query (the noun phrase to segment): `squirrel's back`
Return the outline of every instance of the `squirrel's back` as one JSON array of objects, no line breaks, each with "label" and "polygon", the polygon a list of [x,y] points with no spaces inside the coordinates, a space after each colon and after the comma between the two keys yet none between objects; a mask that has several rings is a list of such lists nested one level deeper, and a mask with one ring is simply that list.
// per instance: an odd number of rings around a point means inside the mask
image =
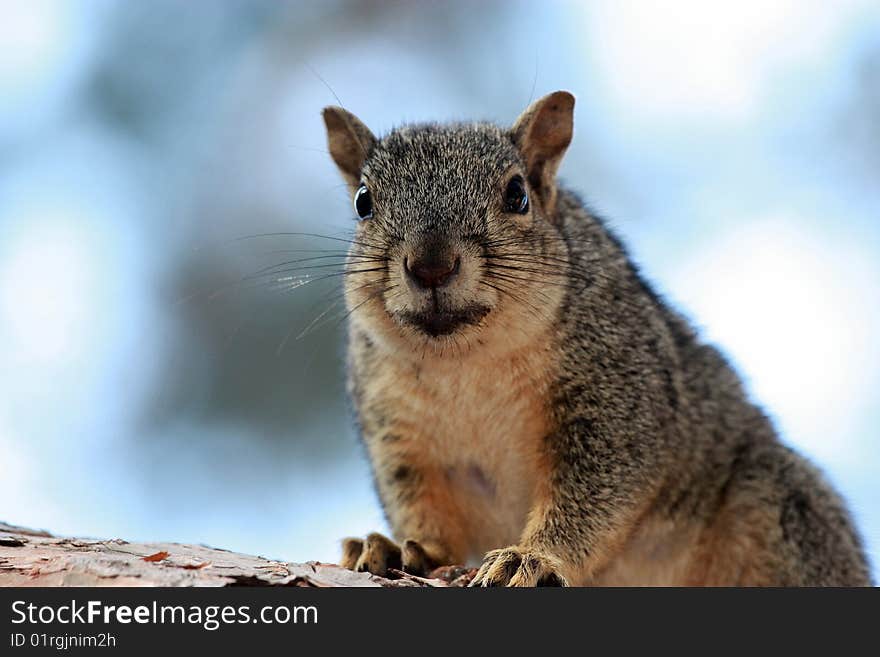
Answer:
[{"label": "squirrel's back", "polygon": [[[659,416],[666,416],[670,434],[665,446],[675,453],[652,509],[630,540],[635,559],[620,558],[602,577],[615,584],[660,583],[723,584],[731,581],[783,585],[839,585],[870,584],[870,576],[860,537],[841,498],[811,463],[781,443],[768,417],[748,397],[737,374],[717,348],[702,341],[687,320],[662,299],[642,277],[623,246],[600,219],[590,214],[575,193],[560,193],[560,229],[588,275],[595,268],[604,294],[586,299],[572,290],[564,303],[563,376],[562,396],[567,407],[574,396],[583,397],[580,386],[609,387],[608,396],[619,406],[623,381],[650,380]],[[689,553],[671,581],[644,567],[644,550],[654,553],[674,526],[674,539],[666,543],[680,549],[679,556]],[[594,364],[601,361],[600,351],[612,356],[621,372],[614,378],[603,367],[597,378]],[[590,265],[599,258],[597,251],[603,253],[601,266]],[[593,392],[597,403],[603,403],[602,392]],[[619,366],[628,363],[634,368],[628,372]],[[639,385],[639,395],[649,394]]]}]

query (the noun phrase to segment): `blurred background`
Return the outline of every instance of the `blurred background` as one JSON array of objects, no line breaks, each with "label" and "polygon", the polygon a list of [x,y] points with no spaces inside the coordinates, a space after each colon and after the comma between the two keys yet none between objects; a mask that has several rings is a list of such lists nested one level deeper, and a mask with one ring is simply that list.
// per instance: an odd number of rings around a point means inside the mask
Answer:
[{"label": "blurred background", "polygon": [[310,249],[336,251],[345,243],[283,232],[315,233],[344,239],[353,229],[349,199],[327,154],[320,109],[340,101],[379,133],[410,120],[481,118],[510,124],[533,97],[566,88],[578,95],[575,138],[561,175],[608,218],[651,280],[731,357],[788,442],[815,460],[849,499],[875,564],[880,563],[880,6],[871,0],[741,2],[277,2],[82,2],[55,0],[0,0],[0,520],[74,535],[196,542],[288,560],[336,560],[338,538],[385,528],[365,457],[352,428],[344,393],[343,313],[334,276],[299,286],[251,274]]}]

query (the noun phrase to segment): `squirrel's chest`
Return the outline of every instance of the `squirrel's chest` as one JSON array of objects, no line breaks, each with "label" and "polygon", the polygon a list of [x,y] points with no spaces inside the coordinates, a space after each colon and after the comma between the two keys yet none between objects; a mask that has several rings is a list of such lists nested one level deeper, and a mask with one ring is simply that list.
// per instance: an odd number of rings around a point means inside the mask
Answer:
[{"label": "squirrel's chest", "polygon": [[442,377],[434,376],[409,381],[410,393],[398,407],[400,422],[411,423],[411,433],[422,437],[424,450],[434,459],[452,464],[476,464],[488,475],[494,475],[497,484],[510,477],[523,474],[532,469],[531,463],[547,430],[546,401],[543,386],[538,385],[528,373],[502,366],[489,369],[474,367],[446,371]]},{"label": "squirrel's chest", "polygon": [[382,451],[393,449],[396,457],[436,474],[430,479],[451,498],[470,530],[477,551],[517,542],[534,501],[535,488],[546,475],[544,440],[550,429],[548,414],[549,368],[539,352],[522,358],[431,363],[418,367],[388,362],[374,373],[369,385],[368,404],[382,415],[384,430],[393,433],[392,447],[379,440],[366,440],[375,465],[389,456]]}]

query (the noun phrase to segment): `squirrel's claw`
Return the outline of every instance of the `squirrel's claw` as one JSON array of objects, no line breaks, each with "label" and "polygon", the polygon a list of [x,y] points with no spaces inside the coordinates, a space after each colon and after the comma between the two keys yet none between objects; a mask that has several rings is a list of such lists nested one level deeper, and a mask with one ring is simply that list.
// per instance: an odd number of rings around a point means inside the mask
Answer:
[{"label": "squirrel's claw", "polygon": [[379,533],[370,533],[363,543],[363,548],[354,568],[357,572],[366,572],[385,577],[389,568],[401,569],[402,565],[400,547],[390,539]]},{"label": "squirrel's claw", "polygon": [[339,565],[349,569],[386,577],[389,568],[401,570],[411,574],[422,576],[426,575],[437,566],[441,564],[429,555],[425,548],[417,541],[408,538],[401,546],[379,533],[372,533],[364,540],[356,538],[347,538],[342,540],[342,555]]},{"label": "squirrel's claw", "polygon": [[342,540],[342,555],[340,559],[339,565],[350,570],[354,570],[363,551],[364,541],[358,538],[346,538]]},{"label": "squirrel's claw", "polygon": [[515,546],[491,551],[486,555],[482,564],[469,586],[474,587],[493,587],[497,586],[520,587],[551,586],[568,586],[568,582],[561,573],[561,565],[554,556],[539,550],[525,550]]}]

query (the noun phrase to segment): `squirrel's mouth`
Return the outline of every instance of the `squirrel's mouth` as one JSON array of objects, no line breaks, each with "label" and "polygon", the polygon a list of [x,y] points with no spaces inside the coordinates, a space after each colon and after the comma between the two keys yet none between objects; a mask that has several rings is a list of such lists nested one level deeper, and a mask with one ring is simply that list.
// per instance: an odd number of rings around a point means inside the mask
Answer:
[{"label": "squirrel's mouth", "polygon": [[444,310],[434,309],[416,312],[412,311],[404,311],[396,313],[395,316],[402,324],[416,328],[432,337],[437,337],[451,334],[463,326],[476,324],[489,313],[490,308],[482,305],[475,305],[468,308],[459,310]]}]

